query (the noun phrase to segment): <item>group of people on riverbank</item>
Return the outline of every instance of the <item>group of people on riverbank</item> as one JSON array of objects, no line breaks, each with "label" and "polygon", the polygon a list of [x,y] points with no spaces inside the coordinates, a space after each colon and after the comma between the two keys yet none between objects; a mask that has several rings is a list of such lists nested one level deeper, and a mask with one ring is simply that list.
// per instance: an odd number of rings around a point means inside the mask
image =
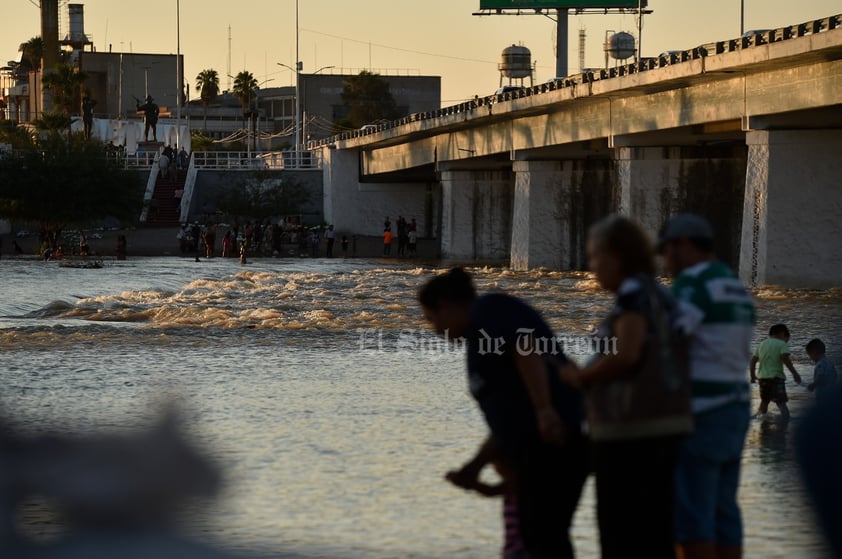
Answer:
[{"label": "group of people on riverbank", "polygon": [[[184,255],[201,255],[207,258],[212,258],[218,254],[225,258],[234,257],[296,255],[300,257],[333,257],[337,236],[333,224],[323,227],[308,227],[291,218],[284,218],[274,223],[267,221],[248,221],[243,225],[236,221],[231,225],[218,224],[211,220],[184,224],[177,235],[180,252]],[[343,258],[356,253],[356,238],[342,235],[339,242]],[[218,247],[217,239],[220,235],[219,228],[226,228]]]},{"label": "group of people on riverbank", "polygon": [[[735,274],[713,256],[714,232],[706,219],[685,213],[669,221],[654,248],[639,225],[621,216],[611,216],[591,227],[587,245],[590,268],[601,286],[615,295],[614,304],[593,335],[594,346],[606,349],[580,367],[558,351],[547,351],[553,332],[538,312],[523,301],[505,294],[478,295],[468,274],[458,268],[429,280],[418,293],[425,318],[437,333],[466,342],[469,387],[486,420],[490,433],[472,460],[446,476],[451,483],[468,490],[503,495],[506,526],[505,558],[573,558],[568,531],[587,475],[595,474],[599,533],[603,558],[737,558],[742,556],[743,524],[737,500],[741,457],[751,415],[748,365],[761,382],[761,414],[772,400],[785,411],[782,367],[791,365],[785,334],[777,325],[752,359],[751,343],[756,313],[752,296]],[[821,340],[813,340],[807,350],[818,365],[814,388],[823,393],[836,380]],[[656,280],[656,248],[674,281],[670,290]],[[504,480],[497,488],[480,482],[481,470],[492,463]]]},{"label": "group of people on riverbank", "polygon": [[417,223],[415,217],[408,221],[402,216],[399,215],[396,222],[396,233],[393,233],[391,219],[387,216],[384,221],[383,238],[384,247],[383,252],[383,256],[388,257],[392,256],[392,246],[397,238],[397,257],[415,257],[417,254]]}]

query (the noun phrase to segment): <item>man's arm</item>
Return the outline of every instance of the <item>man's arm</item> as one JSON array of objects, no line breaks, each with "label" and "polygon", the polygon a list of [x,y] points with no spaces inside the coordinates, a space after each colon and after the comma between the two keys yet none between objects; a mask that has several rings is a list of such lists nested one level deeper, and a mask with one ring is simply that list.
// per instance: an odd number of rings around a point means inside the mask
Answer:
[{"label": "man's arm", "polygon": [[757,383],[756,368],[759,359],[757,355],[753,355],[750,362],[750,375],[751,383]]},{"label": "man's arm", "polygon": [[537,423],[543,440],[547,443],[558,444],[563,444],[563,426],[558,414],[552,405],[547,369],[547,365],[543,357],[531,351],[524,355],[519,352],[515,352],[515,365],[528,391],[536,416]]},{"label": "man's arm", "polygon": [[801,384],[802,380],[801,377],[793,365],[789,354],[782,354],[781,359],[782,363],[788,368],[792,375],[794,380],[797,384]]}]

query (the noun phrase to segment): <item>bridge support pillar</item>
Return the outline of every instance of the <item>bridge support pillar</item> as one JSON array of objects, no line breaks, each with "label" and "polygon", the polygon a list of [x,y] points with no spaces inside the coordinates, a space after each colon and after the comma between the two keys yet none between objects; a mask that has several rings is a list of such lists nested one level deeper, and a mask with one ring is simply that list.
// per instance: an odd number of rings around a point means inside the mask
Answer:
[{"label": "bridge support pillar", "polygon": [[[569,256],[564,249],[570,246],[568,230],[563,225],[560,213],[560,204],[569,199],[569,191],[565,197],[563,174],[563,163],[559,161],[514,161],[513,166],[516,175],[513,218],[511,257],[511,267],[516,270],[525,270],[542,267],[553,269],[569,269]],[[567,180],[568,191],[570,184]]]},{"label": "bridge support pillar", "polygon": [[323,148],[323,204],[325,221],[334,225],[337,232],[382,237],[384,220],[388,216],[392,220],[394,233],[396,219],[400,214],[408,220],[417,218],[419,237],[432,237],[436,233],[426,225],[432,221],[430,199],[431,189],[429,184],[420,182],[385,182],[369,183],[361,182],[359,152],[351,149],[346,150]]},{"label": "bridge support pillar", "polygon": [[513,176],[511,172],[500,170],[442,170],[441,175],[441,195],[442,199],[441,224],[441,250],[443,258],[471,260],[507,260],[510,252],[513,187]]},{"label": "bridge support pillar", "polygon": [[829,287],[842,285],[842,253],[839,249],[840,217],[842,213],[842,189],[839,184],[842,173],[842,130],[789,130],[785,131],[750,131],[745,138],[749,150],[743,213],[742,242],[739,270],[744,281],[754,286],[777,285],[788,287]]},{"label": "bridge support pillar", "polygon": [[725,144],[720,146],[618,147],[615,155],[616,179],[615,199],[618,212],[635,220],[654,238],[673,214],[684,212],[692,212],[705,216],[712,224],[716,232],[716,255],[736,268],[739,257],[746,154],[745,146]]}]

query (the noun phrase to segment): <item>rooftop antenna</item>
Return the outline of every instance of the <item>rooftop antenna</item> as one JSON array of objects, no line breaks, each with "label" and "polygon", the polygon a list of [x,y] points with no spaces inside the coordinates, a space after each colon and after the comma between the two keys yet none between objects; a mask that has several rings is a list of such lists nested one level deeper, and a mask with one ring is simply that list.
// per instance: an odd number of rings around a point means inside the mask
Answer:
[{"label": "rooftop antenna", "polygon": [[227,90],[230,91],[232,86],[231,79],[231,46],[232,42],[231,35],[231,27],[229,23],[228,30],[228,42],[227,65],[227,73],[226,71],[228,77],[227,82]]}]

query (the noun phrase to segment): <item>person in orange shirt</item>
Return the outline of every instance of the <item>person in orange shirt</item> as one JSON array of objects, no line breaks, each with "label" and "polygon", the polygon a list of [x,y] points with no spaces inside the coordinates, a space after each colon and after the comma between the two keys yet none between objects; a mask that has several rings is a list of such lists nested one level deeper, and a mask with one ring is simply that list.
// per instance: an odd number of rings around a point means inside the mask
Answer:
[{"label": "person in orange shirt", "polygon": [[383,256],[391,256],[391,247],[393,239],[393,235],[390,228],[386,228],[383,233],[384,245],[384,249]]}]

